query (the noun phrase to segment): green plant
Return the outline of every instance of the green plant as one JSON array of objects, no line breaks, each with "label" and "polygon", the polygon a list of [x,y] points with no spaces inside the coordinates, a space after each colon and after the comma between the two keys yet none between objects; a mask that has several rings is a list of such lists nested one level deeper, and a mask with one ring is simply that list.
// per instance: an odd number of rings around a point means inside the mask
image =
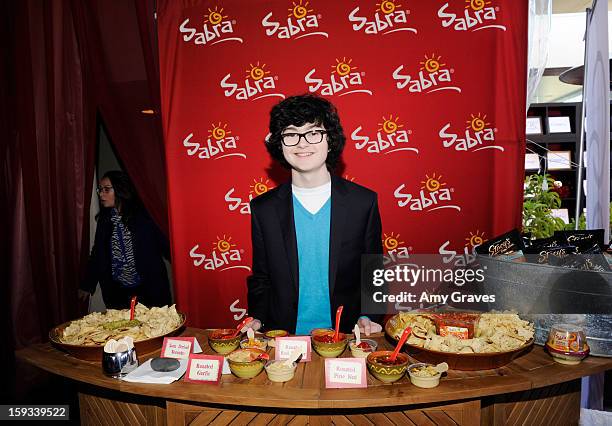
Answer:
[{"label": "green plant", "polygon": [[[579,218],[579,225],[578,229],[582,230],[586,229],[586,218],[584,213],[582,213]],[[575,226],[575,220],[573,217],[570,221],[570,223],[565,225],[565,229],[568,230],[572,230],[576,229]],[[612,231],[612,201],[610,204],[610,228]]]},{"label": "green plant", "polygon": [[552,190],[554,181],[548,174],[544,175],[535,174],[525,177],[523,213],[522,223],[523,227],[523,232],[531,232],[533,238],[544,238],[552,236],[556,230],[563,230],[566,226],[562,219],[552,216],[551,209],[555,209],[559,208],[561,204],[561,200],[558,194]]}]

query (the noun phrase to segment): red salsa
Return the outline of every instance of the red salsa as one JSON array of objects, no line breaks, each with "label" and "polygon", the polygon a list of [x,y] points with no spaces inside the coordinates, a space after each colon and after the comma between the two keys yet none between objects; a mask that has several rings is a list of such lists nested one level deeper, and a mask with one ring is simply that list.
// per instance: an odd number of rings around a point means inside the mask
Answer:
[{"label": "red salsa", "polygon": [[216,330],[212,333],[211,337],[214,339],[229,339],[234,337],[234,331],[230,330],[225,330],[221,329],[223,330]]},{"label": "red salsa", "polygon": [[475,314],[462,312],[456,313],[445,313],[436,315],[436,325],[438,334],[441,336],[453,335],[461,339],[470,339],[474,337],[475,326],[479,319],[479,314]]},{"label": "red salsa", "polygon": [[404,363],[404,361],[399,357],[398,356],[395,360],[391,360],[390,355],[382,355],[380,356],[375,358],[375,362],[385,365],[399,365]]},{"label": "red salsa", "polygon": [[[329,333],[317,335],[314,335],[312,338],[318,342],[325,343],[333,343],[334,341],[334,334],[335,333],[331,332]],[[339,341],[341,341],[345,339],[345,335],[343,333],[339,333]]]},{"label": "red salsa", "polygon": [[372,350],[372,346],[368,343],[366,342],[362,342],[358,345],[356,346],[359,348],[367,351],[371,351]]}]

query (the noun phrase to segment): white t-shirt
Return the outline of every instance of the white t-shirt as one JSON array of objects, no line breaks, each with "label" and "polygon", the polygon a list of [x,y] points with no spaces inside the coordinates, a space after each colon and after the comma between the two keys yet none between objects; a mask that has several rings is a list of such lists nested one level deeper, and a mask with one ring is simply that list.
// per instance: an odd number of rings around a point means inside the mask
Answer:
[{"label": "white t-shirt", "polygon": [[292,192],[305,209],[314,215],[327,201],[331,195],[331,179],[330,181],[320,186],[309,188],[304,188],[298,187],[292,184]]}]

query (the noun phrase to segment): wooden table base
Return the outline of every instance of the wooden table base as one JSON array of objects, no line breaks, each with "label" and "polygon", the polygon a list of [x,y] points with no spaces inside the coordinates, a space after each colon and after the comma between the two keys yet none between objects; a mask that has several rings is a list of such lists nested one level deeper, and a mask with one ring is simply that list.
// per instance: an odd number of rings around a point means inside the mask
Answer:
[{"label": "wooden table base", "polygon": [[509,394],[444,404],[425,404],[414,406],[378,407],[370,409],[320,409],[316,410],[280,409],[194,404],[124,394],[94,387],[86,387],[79,392],[81,423],[85,425],[218,425],[248,425],[377,425],[464,425],[468,426],[487,425],[578,425],[580,409],[580,379],[570,382]]}]

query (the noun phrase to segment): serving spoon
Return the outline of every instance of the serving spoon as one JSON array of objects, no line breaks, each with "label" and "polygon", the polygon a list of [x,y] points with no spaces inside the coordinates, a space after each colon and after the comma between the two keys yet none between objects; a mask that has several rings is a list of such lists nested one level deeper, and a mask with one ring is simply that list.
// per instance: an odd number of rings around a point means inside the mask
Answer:
[{"label": "serving spoon", "polygon": [[335,329],[335,333],[333,337],[333,342],[338,342],[339,340],[339,332],[340,320],[343,309],[343,305],[342,305],[337,308],[336,314]]},{"label": "serving spoon", "polygon": [[407,339],[412,330],[412,329],[409,325],[404,331],[398,342],[394,351],[390,356],[385,358],[388,361],[395,362],[396,359],[400,351]]},{"label": "serving spoon", "polygon": [[248,323],[253,320],[253,317],[247,317],[238,325],[236,330],[231,336],[232,338],[237,336],[241,329]]},{"label": "serving spoon", "polygon": [[358,324],[355,324],[354,328],[355,340],[355,345],[358,346],[359,346],[361,342],[360,335],[360,329]]},{"label": "serving spoon", "polygon": [[296,348],[283,363],[286,367],[291,367],[293,362],[300,362],[297,360],[301,359],[302,355],[302,351],[300,348]]}]

